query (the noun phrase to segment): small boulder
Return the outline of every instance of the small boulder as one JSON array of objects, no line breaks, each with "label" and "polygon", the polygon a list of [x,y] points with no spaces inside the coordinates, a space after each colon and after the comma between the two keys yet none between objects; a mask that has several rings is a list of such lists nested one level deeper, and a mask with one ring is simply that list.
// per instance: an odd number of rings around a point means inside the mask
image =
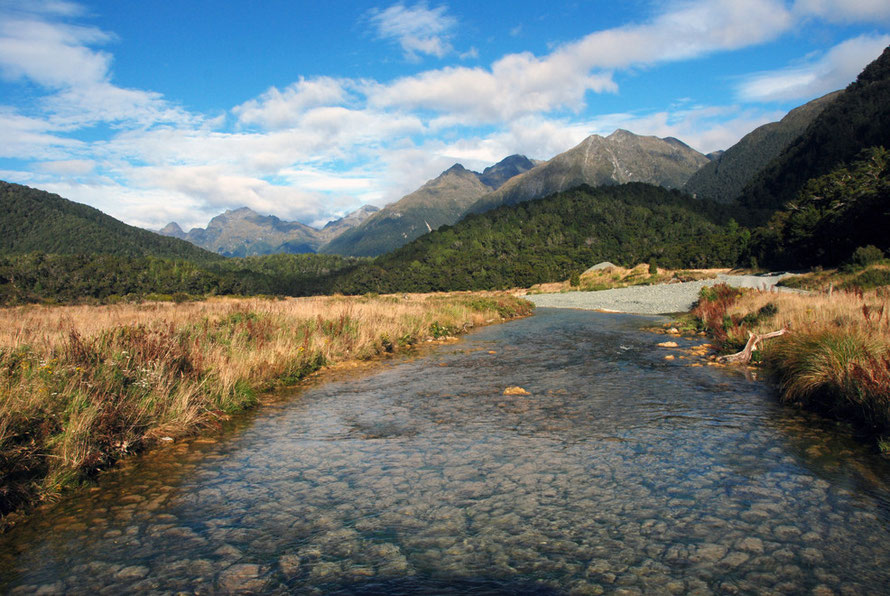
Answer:
[{"label": "small boulder", "polygon": [[517,386],[509,386],[503,391],[503,395],[514,396],[525,396],[530,395],[530,392],[521,387]]}]

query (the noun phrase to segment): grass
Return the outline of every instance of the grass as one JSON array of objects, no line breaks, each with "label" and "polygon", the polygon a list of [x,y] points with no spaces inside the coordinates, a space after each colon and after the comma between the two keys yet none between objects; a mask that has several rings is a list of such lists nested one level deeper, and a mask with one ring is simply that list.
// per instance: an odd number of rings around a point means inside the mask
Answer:
[{"label": "grass", "polygon": [[709,332],[722,350],[728,352],[739,350],[747,340],[748,332],[759,334],[786,327],[791,331],[787,335],[766,341],[757,356],[776,374],[782,401],[795,404],[855,423],[881,444],[889,444],[886,438],[890,433],[890,293],[883,288],[870,291],[858,290],[803,294],[744,291],[715,286],[711,294],[705,293],[692,313],[700,328]]},{"label": "grass", "polygon": [[495,293],[311,298],[280,300],[246,299],[218,299],[200,302],[125,304],[103,306],[34,306],[0,309],[0,515],[54,497],[123,457],[163,440],[216,427],[231,414],[256,404],[260,392],[293,384],[325,365],[371,357],[405,348],[424,340],[455,335],[472,327],[531,313],[531,304],[511,296]]},{"label": "grass", "polygon": [[528,294],[551,293],[577,291],[596,291],[640,285],[650,285],[666,283],[692,281],[715,278],[719,272],[724,272],[728,270],[673,270],[658,268],[658,274],[650,274],[649,264],[641,264],[631,268],[617,267],[586,272],[577,277],[578,285],[573,286],[571,279],[561,282],[537,284],[528,290]]},{"label": "grass", "polygon": [[807,273],[787,278],[781,281],[780,285],[792,288],[821,292],[827,292],[831,290],[858,290],[867,291],[890,286],[890,260],[884,260],[865,266],[854,266],[848,265],[838,269],[827,269],[817,268]]}]

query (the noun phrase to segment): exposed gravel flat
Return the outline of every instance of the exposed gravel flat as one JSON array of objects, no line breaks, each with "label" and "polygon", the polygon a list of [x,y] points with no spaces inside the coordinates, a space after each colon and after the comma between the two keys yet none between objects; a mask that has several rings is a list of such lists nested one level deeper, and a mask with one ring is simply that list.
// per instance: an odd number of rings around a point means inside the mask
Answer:
[{"label": "exposed gravel flat", "polygon": [[763,275],[718,275],[716,279],[679,283],[644,286],[637,286],[592,292],[584,292],[578,291],[561,293],[529,295],[525,297],[539,307],[571,308],[590,310],[602,310],[638,314],[664,314],[688,311],[696,300],[702,287],[723,283],[738,287],[770,289],[775,287],[777,282],[791,274],[783,273]]}]

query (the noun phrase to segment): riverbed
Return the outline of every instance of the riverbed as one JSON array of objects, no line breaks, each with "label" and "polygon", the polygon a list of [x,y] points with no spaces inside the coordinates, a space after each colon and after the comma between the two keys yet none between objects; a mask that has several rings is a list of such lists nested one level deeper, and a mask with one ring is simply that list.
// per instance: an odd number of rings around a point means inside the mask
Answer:
[{"label": "riverbed", "polygon": [[778,404],[768,385],[735,371],[697,365],[693,356],[664,360],[666,351],[645,328],[661,318],[541,308],[534,317],[479,330],[459,342],[419,356],[396,359],[371,370],[309,386],[240,418],[218,436],[173,445],[134,459],[102,478],[99,484],[44,510],[0,538],[0,593],[245,592],[280,593],[578,593],[788,593],[890,593],[890,464],[828,421]]}]

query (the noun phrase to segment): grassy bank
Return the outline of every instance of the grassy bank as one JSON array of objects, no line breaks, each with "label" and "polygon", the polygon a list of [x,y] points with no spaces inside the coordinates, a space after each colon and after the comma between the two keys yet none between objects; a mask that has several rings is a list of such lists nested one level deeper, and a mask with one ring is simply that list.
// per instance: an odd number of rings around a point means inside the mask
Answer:
[{"label": "grassy bank", "polygon": [[641,285],[650,285],[683,282],[715,278],[718,273],[728,272],[728,269],[673,270],[661,268],[647,264],[640,264],[632,268],[617,266],[596,270],[586,271],[562,282],[553,282],[534,285],[528,290],[527,294],[554,293],[577,291],[597,291]]},{"label": "grassy bank", "polygon": [[425,339],[456,335],[473,326],[530,314],[531,304],[506,294],[467,294],[336,297],[279,300],[223,299],[201,302],[103,306],[27,307],[0,309],[0,509],[2,515],[52,496],[79,483],[119,458],[157,442],[217,425],[226,416],[255,404],[258,392],[293,384],[324,365],[373,356],[402,349]]},{"label": "grassy bank", "polygon": [[775,374],[782,400],[844,420],[851,421],[885,445],[883,437],[890,436],[890,292],[885,288],[869,291],[833,291],[829,293],[800,294],[741,291],[723,286],[703,290],[702,299],[692,313],[698,325],[713,337],[717,346],[726,353],[741,350],[748,338],[748,333],[761,334],[786,327],[791,331],[787,335],[767,340],[755,356]]}]

